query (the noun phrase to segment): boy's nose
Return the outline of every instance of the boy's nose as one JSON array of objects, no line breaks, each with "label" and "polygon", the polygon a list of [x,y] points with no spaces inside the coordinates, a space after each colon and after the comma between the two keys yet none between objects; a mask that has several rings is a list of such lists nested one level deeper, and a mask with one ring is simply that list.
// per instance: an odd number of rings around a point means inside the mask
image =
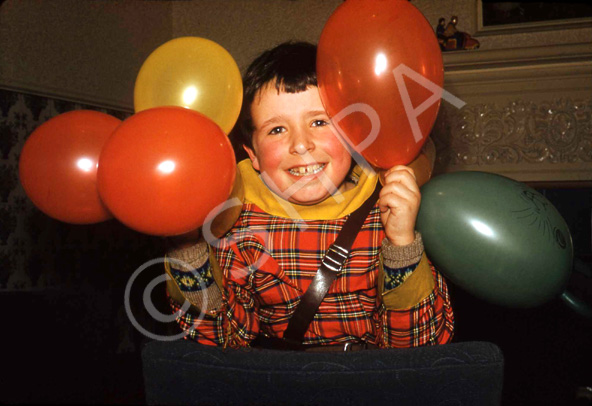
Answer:
[{"label": "boy's nose", "polygon": [[314,148],[314,143],[312,139],[306,131],[299,131],[293,135],[290,152],[298,154],[303,154],[312,151]]}]

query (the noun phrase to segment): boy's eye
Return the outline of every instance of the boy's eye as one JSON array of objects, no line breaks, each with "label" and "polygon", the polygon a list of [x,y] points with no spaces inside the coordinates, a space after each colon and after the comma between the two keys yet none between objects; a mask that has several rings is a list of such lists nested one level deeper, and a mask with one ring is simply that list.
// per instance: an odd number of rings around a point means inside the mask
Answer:
[{"label": "boy's eye", "polygon": [[328,125],[328,122],[324,120],[318,119],[320,120],[314,120],[312,124],[313,127],[316,127]]},{"label": "boy's eye", "polygon": [[280,126],[272,128],[269,132],[270,135],[276,135],[281,133],[285,131],[285,128],[283,127],[278,127]]}]

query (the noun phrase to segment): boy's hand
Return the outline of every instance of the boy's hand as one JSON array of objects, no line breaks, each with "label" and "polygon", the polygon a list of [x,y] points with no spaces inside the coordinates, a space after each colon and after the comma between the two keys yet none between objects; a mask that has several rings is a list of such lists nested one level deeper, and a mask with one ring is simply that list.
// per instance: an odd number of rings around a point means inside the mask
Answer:
[{"label": "boy's hand", "polygon": [[379,206],[381,213],[381,220],[385,229],[386,236],[393,245],[400,246],[411,244],[415,238],[415,224],[420,205],[421,197],[420,191],[413,170],[407,166],[398,165],[381,174],[381,178],[383,181],[383,187],[379,196]]}]

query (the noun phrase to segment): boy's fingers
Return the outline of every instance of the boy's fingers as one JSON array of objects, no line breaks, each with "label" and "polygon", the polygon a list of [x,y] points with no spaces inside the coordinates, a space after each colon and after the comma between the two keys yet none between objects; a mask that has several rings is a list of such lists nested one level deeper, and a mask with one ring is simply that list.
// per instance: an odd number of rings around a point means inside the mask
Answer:
[{"label": "boy's fingers", "polygon": [[388,209],[394,208],[403,209],[411,212],[416,211],[419,206],[421,198],[420,194],[414,192],[399,184],[392,184],[382,190],[379,201],[379,207],[383,213]]},{"label": "boy's fingers", "polygon": [[380,199],[385,198],[389,195],[393,195],[397,197],[405,200],[412,201],[418,200],[420,195],[419,190],[411,185],[411,187],[401,182],[392,182],[383,187],[379,195]]},{"label": "boy's fingers", "polygon": [[387,170],[384,175],[385,178],[392,173],[404,171],[405,172],[407,172],[412,175],[413,178],[416,179],[416,177],[413,169],[407,166],[403,165],[397,165]]},{"label": "boy's fingers", "polygon": [[385,186],[391,183],[395,183],[397,182],[405,184],[408,188],[413,189],[418,189],[417,183],[414,172],[410,169],[405,167],[401,167],[401,169],[395,170],[390,170],[385,176],[383,183]]},{"label": "boy's fingers", "polygon": [[389,174],[385,180],[384,185],[381,192],[381,195],[391,192],[396,192],[399,188],[393,187],[396,185],[401,185],[413,193],[418,195],[420,194],[420,190],[415,179],[409,172],[405,171],[397,171]]}]

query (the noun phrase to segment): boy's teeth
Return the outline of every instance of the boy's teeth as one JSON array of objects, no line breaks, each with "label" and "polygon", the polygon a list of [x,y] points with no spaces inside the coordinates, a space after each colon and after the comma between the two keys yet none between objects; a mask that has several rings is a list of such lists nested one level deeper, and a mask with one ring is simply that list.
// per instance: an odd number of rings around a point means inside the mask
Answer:
[{"label": "boy's teeth", "polygon": [[315,165],[304,166],[293,168],[288,171],[293,175],[298,176],[303,176],[313,174],[315,174],[319,172],[324,168],[325,164],[313,164]]}]

